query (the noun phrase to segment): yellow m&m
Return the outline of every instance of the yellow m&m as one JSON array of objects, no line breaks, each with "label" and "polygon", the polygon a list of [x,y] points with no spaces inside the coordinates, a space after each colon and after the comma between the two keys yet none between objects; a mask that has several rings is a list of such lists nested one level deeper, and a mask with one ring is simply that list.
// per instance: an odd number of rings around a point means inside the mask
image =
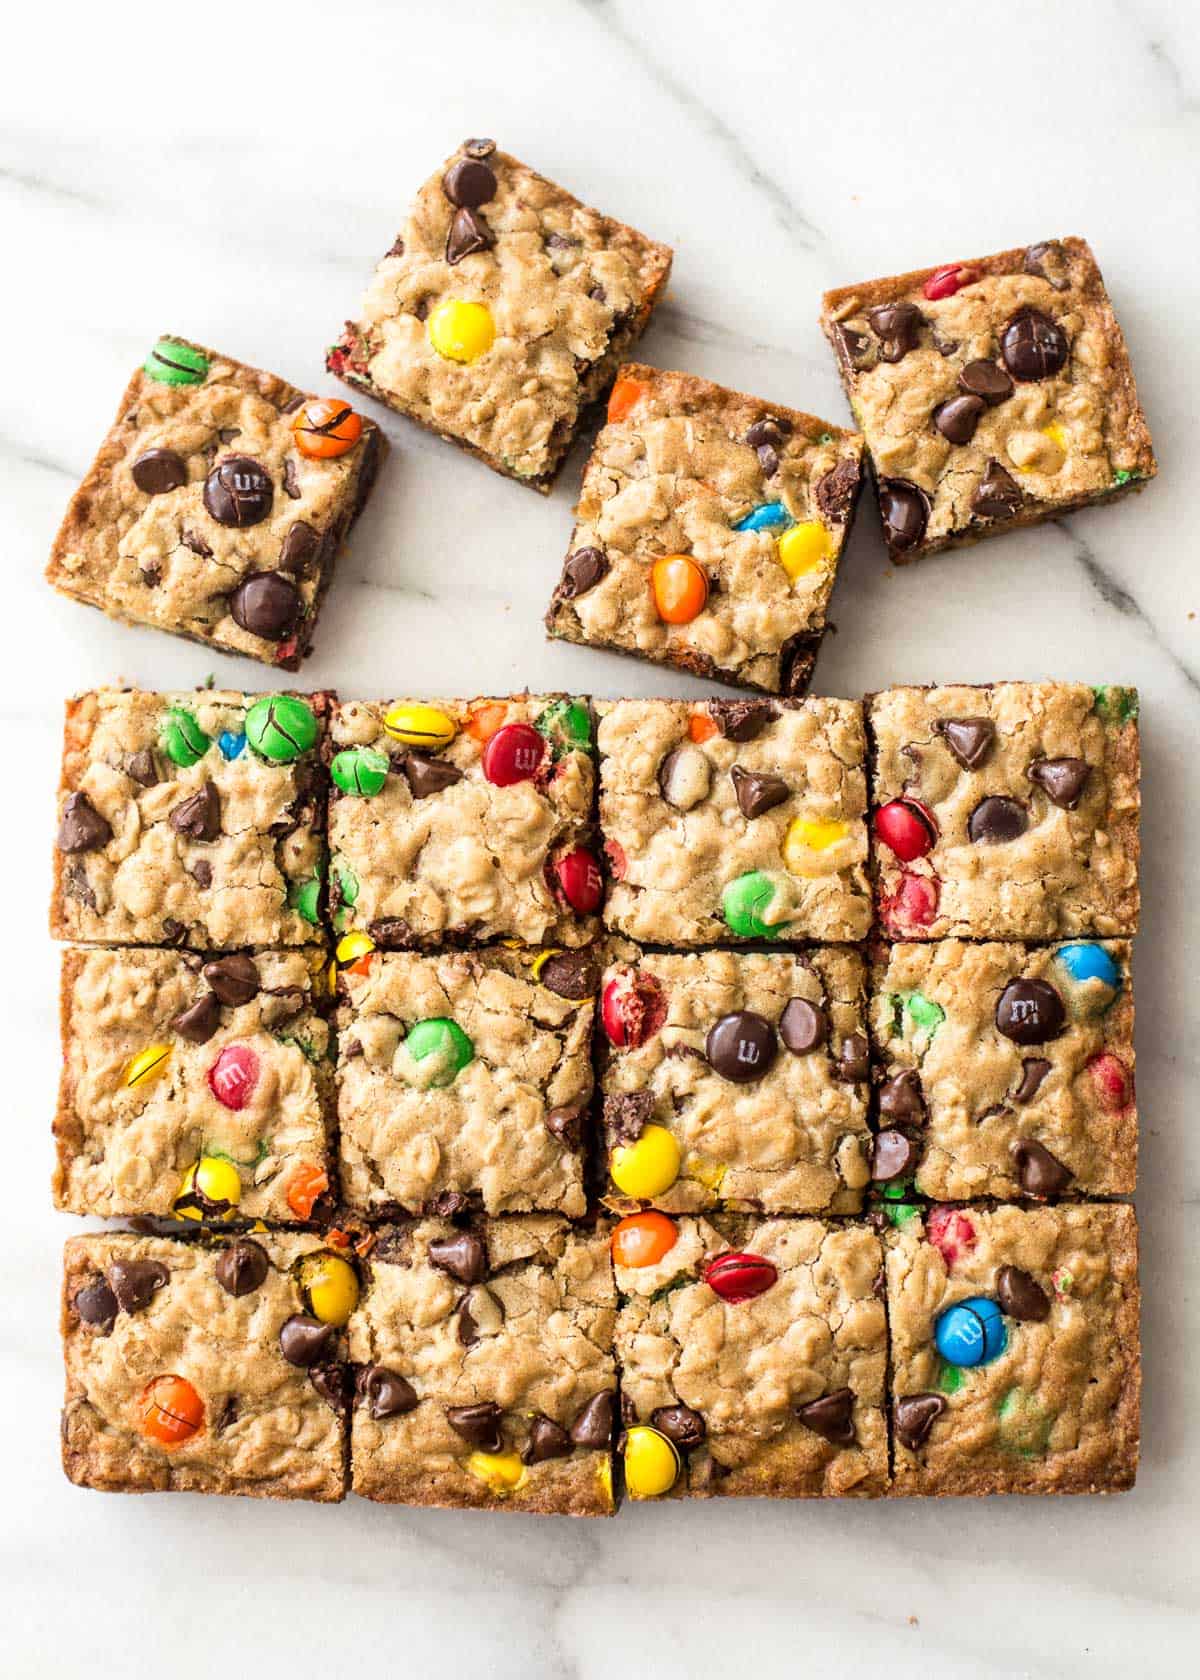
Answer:
[{"label": "yellow m&m", "polygon": [[783,861],[791,873],[801,876],[810,873],[811,854],[825,851],[847,837],[851,831],[848,822],[834,819],[827,820],[796,817],[789,825],[782,847]]},{"label": "yellow m&m", "polygon": [[431,706],[419,704],[398,704],[387,713],[384,720],[385,731],[392,738],[406,745],[437,750],[450,744],[457,733],[457,726],[445,713]]},{"label": "yellow m&m", "polygon": [[780,535],[777,542],[777,552],[780,563],[793,582],[824,567],[834,557],[835,545],[830,533],[820,521],[804,521],[791,526]]},{"label": "yellow m&m", "polygon": [[359,1299],[359,1284],[357,1274],[349,1262],[335,1254],[322,1253],[306,1258],[301,1264],[299,1272],[300,1284],[312,1314],[323,1323],[340,1327],[346,1324]]},{"label": "yellow m&m", "polygon": [[201,1220],[205,1215],[205,1209],[191,1205],[179,1207],[179,1202],[194,1195],[211,1204],[228,1204],[222,1217],[230,1218],[241,1199],[241,1179],[237,1167],[233,1162],[218,1156],[203,1157],[188,1170],[182,1181],[175,1211],[181,1216],[193,1220]]},{"label": "yellow m&m", "polygon": [[679,1477],[681,1462],[677,1449],[667,1437],[651,1427],[639,1425],[627,1430],[624,1451],[624,1464],[626,1488],[631,1498],[642,1499],[658,1497],[670,1491]]},{"label": "yellow m&m", "polygon": [[614,1184],[623,1194],[640,1199],[648,1199],[665,1192],[675,1181],[679,1174],[681,1159],[679,1147],[673,1135],[664,1127],[650,1123],[636,1141],[627,1145],[619,1145],[612,1150],[610,1160],[610,1174]]},{"label": "yellow m&m", "polygon": [[491,1453],[475,1450],[466,1461],[466,1468],[494,1493],[502,1496],[517,1491],[527,1479],[527,1472],[519,1455],[514,1452]]},{"label": "yellow m&m", "polygon": [[124,1081],[127,1088],[145,1087],[156,1079],[164,1072],[171,1053],[171,1046],[162,1044],[155,1044],[148,1047],[133,1057],[126,1067]]},{"label": "yellow m&m", "polygon": [[427,324],[429,341],[436,352],[443,357],[461,364],[473,363],[491,348],[496,336],[494,323],[490,310],[483,303],[447,298],[431,312]]}]

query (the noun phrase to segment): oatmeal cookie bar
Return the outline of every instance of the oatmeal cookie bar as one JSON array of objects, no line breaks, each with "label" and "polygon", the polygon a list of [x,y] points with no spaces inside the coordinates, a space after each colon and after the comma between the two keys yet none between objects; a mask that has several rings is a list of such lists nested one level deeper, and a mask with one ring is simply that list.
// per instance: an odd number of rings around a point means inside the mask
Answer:
[{"label": "oatmeal cookie bar", "polygon": [[865,967],[859,952],[832,947],[778,955],[726,951],[661,955],[615,940],[600,989],[605,1051],[602,1091],[610,1207],[626,1212],[647,1204],[676,1214],[712,1208],[770,1212],[857,1212],[870,1176],[867,1106],[869,1072],[865,1017]]},{"label": "oatmeal cookie bar", "polygon": [[851,941],[865,938],[871,917],[867,874],[865,743],[861,708],[857,703],[823,698],[807,700],[678,702],[625,700],[598,704],[601,775],[600,820],[611,883],[605,908],[606,925],[643,943],[691,946],[749,939]]},{"label": "oatmeal cookie bar", "polygon": [[1030,1209],[1002,1205],[991,1210],[938,1208],[888,1234],[886,1269],[892,1362],[893,1494],[1105,1493],[1132,1487],[1138,1464],[1140,1405],[1138,1242],[1134,1210],[1126,1205],[1082,1205]]},{"label": "oatmeal cookie bar", "polygon": [[670,249],[585,205],[485,139],[469,139],[420,190],[411,213],[376,270],[357,322],[350,322],[326,359],[330,371],[478,457],[495,470],[546,493],[584,419],[645,327],[672,267]]},{"label": "oatmeal cookie bar", "polygon": [[613,648],[724,682],[792,695],[806,692],[826,623],[826,611],[855,506],[861,469],[862,439],[829,423],[683,374],[635,364],[621,368],[609,402],[608,418],[588,462],[568,555],[545,622],[552,634],[573,642]]},{"label": "oatmeal cookie bar", "polygon": [[326,982],[320,950],[241,953],[211,958],[169,950],[91,948],[63,952],[60,1007],[63,1059],[55,1133],[58,1156],[53,1188],[57,1206],[78,1214],[163,1216],[178,1210],[193,1219],[233,1216],[286,1223],[311,1217],[316,1200],[329,1188],[333,1069],[329,1029],[314,1004]]},{"label": "oatmeal cookie bar", "polygon": [[874,1162],[876,1179],[889,1184],[914,1177],[917,1191],[936,1199],[1047,1197],[1130,1193],[1137,1183],[1137,1117],[1134,1097],[1133,996],[1129,943],[1082,941],[1049,947],[951,941],[894,945],[878,953],[872,975],[871,1029],[879,1060],[878,1125]]},{"label": "oatmeal cookie bar", "polygon": [[325,779],[319,748],[332,697],[325,694],[258,696],[215,690],[165,694],[102,688],[67,702],[51,918],[53,936],[95,943],[186,945],[215,951],[319,941]]},{"label": "oatmeal cookie bar", "polygon": [[612,1344],[616,1300],[606,1232],[547,1216],[519,1216],[469,1225],[433,1218],[385,1232],[369,1257],[363,1298],[349,1325],[350,1353],[358,1368],[352,1427],[352,1485],[354,1492],[385,1502],[596,1516],[613,1512],[611,1449],[617,1400]]},{"label": "oatmeal cookie bar", "polygon": [[1081,934],[1132,935],[1138,922],[1139,790],[1138,702],[1135,689],[1077,684],[1007,682],[981,686],[901,687],[868,696],[867,718],[872,747],[872,860],[879,919],[886,934],[899,939],[938,939],[950,936],[1046,940]]},{"label": "oatmeal cookie bar", "polygon": [[67,1374],[61,1445],[65,1472],[76,1485],[117,1492],[178,1491],[337,1501],[345,1494],[345,1424],[344,1325],[358,1293],[357,1271],[315,1235],[258,1235],[192,1243],[118,1232],[75,1237],[65,1244],[62,1322]]},{"label": "oatmeal cookie bar", "polygon": [[594,778],[590,713],[586,702],[561,696],[523,696],[469,701],[342,703],[335,710],[331,730],[331,905],[337,930],[363,930],[378,947],[396,949],[514,937],[528,943],[584,944],[594,935],[603,888],[598,865],[588,846]]},{"label": "oatmeal cookie bar", "polygon": [[348,1205],[365,1214],[389,1217],[470,1200],[491,1213],[553,1210],[578,1218],[585,1212],[582,1146],[592,1087],[590,1045],[598,966],[589,951],[490,949],[482,952],[370,953],[340,975],[338,1106],[343,1194]]},{"label": "oatmeal cookie bar", "polygon": [[1139,488],[1158,471],[1124,339],[1090,247],[1079,238],[1066,238],[833,291],[825,295],[821,324],[838,358],[843,384],[871,456],[889,553],[897,564]]},{"label": "oatmeal cookie bar", "polygon": [[182,339],[160,338],[123,395],[117,418],[64,518],[45,575],[54,588],[119,620],[152,626],[293,672],[310,649],[319,610],[346,533],[370,494],[383,446],[382,433],[341,400],[309,398],[286,382]]},{"label": "oatmeal cookie bar", "polygon": [[[634,1499],[661,1495],[809,1497],[884,1494],[889,1471],[884,1402],[887,1337],[882,1292],[882,1252],[879,1239],[865,1227],[808,1219],[684,1218],[639,1214],[617,1226],[613,1235],[615,1275],[622,1300],[616,1334],[624,1430],[621,1445],[627,1490]],[[661,1221],[664,1229],[647,1243],[647,1221]]]}]

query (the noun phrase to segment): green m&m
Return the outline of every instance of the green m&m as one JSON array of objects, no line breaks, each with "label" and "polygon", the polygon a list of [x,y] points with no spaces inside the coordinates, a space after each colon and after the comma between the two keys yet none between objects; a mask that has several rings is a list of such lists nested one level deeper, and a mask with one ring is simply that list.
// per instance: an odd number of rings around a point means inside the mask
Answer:
[{"label": "green m&m", "polygon": [[449,1018],[440,1017],[416,1021],[403,1042],[403,1048],[417,1075],[417,1082],[424,1087],[448,1087],[474,1058],[474,1048],[471,1040],[458,1023]]},{"label": "green m&m", "polygon": [[377,795],[384,787],[390,767],[390,761],[384,753],[367,746],[357,746],[339,751],[332,760],[330,771],[333,782],[343,793],[351,796],[368,798]]},{"label": "green m&m", "polygon": [[302,881],[294,882],[288,891],[287,905],[311,925],[317,925],[319,920],[321,889],[322,884],[319,874]]},{"label": "green m&m", "polygon": [[245,731],[249,746],[260,757],[275,763],[287,763],[296,760],[315,745],[318,735],[317,721],[310,707],[301,699],[288,695],[270,695],[262,697],[253,703],[246,714]]},{"label": "green m&m", "polygon": [[722,896],[722,909],[725,921],[735,935],[746,938],[779,938],[787,929],[787,922],[768,922],[763,918],[777,897],[777,885],[772,876],[762,871],[750,871],[736,878],[725,887]]},{"label": "green m&m", "polygon": [[535,719],[535,727],[549,742],[554,760],[571,750],[591,750],[591,720],[587,706],[580,700],[564,699],[552,703]]},{"label": "green m&m", "polygon": [[160,745],[167,758],[181,768],[189,768],[200,760],[211,747],[211,739],[202,728],[192,712],[182,707],[173,707],[165,715],[160,724]]},{"label": "green m&m", "polygon": [[189,345],[171,338],[162,338],[156,343],[143,364],[144,371],[152,380],[171,385],[193,385],[203,383],[209,371],[209,360],[203,353]]}]

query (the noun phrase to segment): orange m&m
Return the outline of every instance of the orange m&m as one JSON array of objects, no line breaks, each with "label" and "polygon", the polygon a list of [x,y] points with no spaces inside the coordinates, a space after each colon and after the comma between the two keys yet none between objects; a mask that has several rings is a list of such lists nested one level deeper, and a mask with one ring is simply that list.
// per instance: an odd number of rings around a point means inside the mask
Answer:
[{"label": "orange m&m", "polygon": [[359,441],[363,428],[362,418],[346,403],[338,399],[318,399],[310,399],[296,412],[292,424],[294,441],[302,454],[313,459],[330,459],[344,454]]},{"label": "orange m&m", "polygon": [[683,555],[670,555],[655,560],[651,569],[651,584],[656,611],[664,622],[682,625],[691,621],[705,608],[709,590],[707,574],[695,560]]},{"label": "orange m&m", "polygon": [[191,1383],[179,1375],[165,1374],[152,1379],[142,1391],[138,1401],[139,1424],[142,1434],[164,1447],[178,1446],[199,1432],[204,1423],[204,1406],[200,1396]]},{"label": "orange m&m", "polygon": [[298,1218],[309,1219],[316,1201],[329,1189],[329,1178],[324,1169],[315,1163],[302,1162],[297,1168],[290,1181],[286,1197],[289,1208]]},{"label": "orange m&m", "polygon": [[675,1224],[667,1215],[652,1210],[625,1217],[614,1228],[611,1240],[611,1252],[615,1264],[622,1267],[637,1268],[654,1265],[661,1261],[675,1244],[678,1234]]},{"label": "orange m&m", "polygon": [[610,395],[607,411],[608,422],[618,422],[626,418],[649,388],[645,383],[629,378],[620,378],[615,382]]}]

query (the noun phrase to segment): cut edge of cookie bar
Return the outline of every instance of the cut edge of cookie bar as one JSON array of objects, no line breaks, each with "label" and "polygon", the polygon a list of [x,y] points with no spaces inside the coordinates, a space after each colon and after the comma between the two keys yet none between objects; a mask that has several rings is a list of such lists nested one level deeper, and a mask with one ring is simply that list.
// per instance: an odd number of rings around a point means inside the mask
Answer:
[{"label": "cut edge of cookie bar", "polygon": [[[884,532],[890,561],[900,566],[941,550],[971,545],[997,534],[1045,522],[1090,505],[1104,504],[1141,490],[1157,475],[1158,467],[1146,418],[1139,398],[1126,340],[1089,242],[1077,236],[1063,236],[1056,241],[1015,248],[982,257],[964,259],[958,264],[943,264],[836,288],[824,293],[819,322],[834,355],[845,395],[852,408],[855,378],[836,325],[838,313],[847,302],[858,300],[865,309],[891,302],[920,287],[947,267],[970,268],[983,278],[1022,269],[1031,255],[1048,245],[1061,245],[1080,261],[1086,277],[1086,298],[1103,312],[1102,328],[1112,356],[1113,400],[1122,410],[1116,427],[1135,449],[1136,468],[1112,486],[1058,501],[1027,502],[1013,515],[977,521],[934,539],[898,548]],[[868,437],[865,454],[878,500],[880,481]]]},{"label": "cut edge of cookie bar", "polygon": [[[763,399],[684,372],[662,369],[639,363],[624,363],[618,370],[616,380],[675,390],[680,399],[719,418],[728,411],[739,411],[742,418],[780,416],[790,421],[793,429],[808,434],[814,427],[849,446],[854,445],[855,479],[846,492],[846,514],[836,552],[830,561],[828,585],[819,606],[819,621],[787,638],[778,653],[778,676],[773,688],[748,678],[745,672],[723,667],[695,650],[669,642],[662,651],[646,651],[588,635],[571,606],[577,592],[570,589],[565,570],[554,590],[543,622],[550,637],[577,645],[593,647],[736,688],[747,688],[785,698],[800,698],[807,694],[823,641],[831,628],[826,616],[859,505],[865,448],[861,434],[814,415]],[[602,431],[594,441],[584,470],[584,485],[594,464]],[[575,552],[579,527],[576,522],[567,550],[567,562]]]},{"label": "cut edge of cookie bar", "polygon": [[[322,566],[310,612],[302,619],[303,641],[292,654],[280,658],[277,644],[265,643],[263,652],[230,646],[220,640],[117,611],[108,600],[106,578],[89,587],[67,560],[75,545],[92,524],[92,500],[98,488],[110,482],[126,451],[120,433],[124,417],[134,408],[147,376],[142,366],[131,375],[114,418],[86,474],[72,496],[54,540],[44,573],[45,580],[62,596],[99,610],[114,621],[165,632],[194,644],[235,657],[250,658],[281,672],[295,673],[311,651],[320,613],[349,532],[366,506],[388,443],[378,424],[363,415],[363,445],[352,491],[348,498],[349,510],[336,545]],[[229,367],[265,400],[280,408],[313,396],[280,377],[176,334],[162,334],[156,342],[176,344]]]}]

